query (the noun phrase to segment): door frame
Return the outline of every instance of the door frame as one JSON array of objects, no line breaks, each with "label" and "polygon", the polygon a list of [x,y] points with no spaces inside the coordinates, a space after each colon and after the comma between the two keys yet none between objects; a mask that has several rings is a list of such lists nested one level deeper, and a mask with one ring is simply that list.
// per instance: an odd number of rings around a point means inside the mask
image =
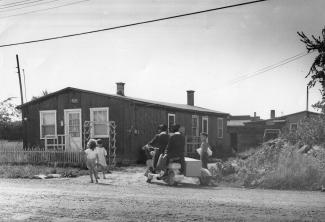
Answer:
[{"label": "door frame", "polygon": [[[77,108],[75,109],[64,109],[64,134],[67,136],[69,136],[68,132],[67,117],[68,117],[67,114],[69,112],[79,112],[80,116],[80,146],[82,149],[82,143],[83,145],[82,140],[83,139],[82,132],[82,110],[81,108]],[[68,147],[70,148],[70,144],[68,144],[68,141],[71,141],[66,138],[65,140],[66,148]],[[66,150],[68,149],[64,149]]]}]

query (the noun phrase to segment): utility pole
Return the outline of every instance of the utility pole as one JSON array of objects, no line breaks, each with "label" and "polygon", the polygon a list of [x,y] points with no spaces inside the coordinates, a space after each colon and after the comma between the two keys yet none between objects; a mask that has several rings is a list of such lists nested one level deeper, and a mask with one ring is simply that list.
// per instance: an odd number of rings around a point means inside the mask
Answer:
[{"label": "utility pole", "polygon": [[309,87],[307,84],[307,92],[306,96],[307,94],[306,99],[306,111],[310,110],[309,109]]},{"label": "utility pole", "polygon": [[24,84],[24,92],[25,100],[27,103],[27,98],[26,85],[25,74],[25,70],[23,69],[22,68],[23,72],[23,76],[24,82],[23,80]]},{"label": "utility pole", "polygon": [[18,72],[16,73],[18,73],[20,88],[21,100],[21,104],[23,104],[23,94],[22,87],[21,76],[19,62],[18,54],[16,54],[17,68]]}]

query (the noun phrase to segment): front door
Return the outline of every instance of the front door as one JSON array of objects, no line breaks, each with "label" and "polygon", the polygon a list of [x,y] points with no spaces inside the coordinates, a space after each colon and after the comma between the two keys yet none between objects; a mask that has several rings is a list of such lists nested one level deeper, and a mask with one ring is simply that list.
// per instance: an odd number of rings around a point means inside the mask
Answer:
[{"label": "front door", "polygon": [[64,110],[65,125],[66,145],[66,150],[69,151],[78,151],[82,150],[82,143],[81,122],[81,109],[67,109],[69,110]]}]

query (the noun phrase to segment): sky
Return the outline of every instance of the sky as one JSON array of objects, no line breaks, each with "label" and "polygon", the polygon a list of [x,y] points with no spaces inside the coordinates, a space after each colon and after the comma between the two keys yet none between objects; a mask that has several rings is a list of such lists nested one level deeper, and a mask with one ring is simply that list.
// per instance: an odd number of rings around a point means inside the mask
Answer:
[{"label": "sky", "polygon": [[[28,101],[33,96],[40,96],[44,90],[53,92],[68,86],[110,94],[116,94],[116,82],[125,82],[125,95],[133,97],[168,102],[186,104],[186,90],[195,90],[195,105],[236,115],[251,115],[255,112],[263,118],[269,118],[271,108],[276,110],[276,116],[298,112],[306,109],[306,85],[309,79],[305,78],[316,54],[310,54],[280,67],[237,83],[233,81],[241,77],[249,75],[261,69],[306,51],[304,44],[300,41],[296,31],[303,31],[308,35],[320,35],[325,25],[325,0],[270,0],[264,2],[180,18],[98,33],[45,42],[0,48],[0,101],[12,96],[17,98],[15,103],[20,104],[20,95],[15,55],[19,55],[21,69],[25,70],[26,93]],[[42,0],[40,5],[25,5],[8,8],[8,4],[18,0],[5,0],[0,2],[0,45],[87,31],[208,9],[248,1],[230,0],[91,0],[80,2],[76,0]],[[310,105],[321,99],[319,87],[310,90]],[[69,3],[73,4],[57,8],[52,8]],[[316,111],[310,106],[309,110]]]}]

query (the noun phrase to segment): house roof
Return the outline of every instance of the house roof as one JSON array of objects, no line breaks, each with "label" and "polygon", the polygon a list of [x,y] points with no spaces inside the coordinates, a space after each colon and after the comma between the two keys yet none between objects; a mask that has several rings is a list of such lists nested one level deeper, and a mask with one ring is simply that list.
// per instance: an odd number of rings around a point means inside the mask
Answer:
[{"label": "house roof", "polygon": [[244,123],[246,124],[250,124],[266,122],[272,121],[273,122],[285,122],[285,119],[288,117],[304,113],[309,114],[318,115],[322,115],[322,113],[318,113],[309,111],[304,110],[306,111],[302,111],[286,115],[278,117],[272,119],[260,120],[248,122]]},{"label": "house roof", "polygon": [[133,101],[149,105],[150,106],[157,106],[171,108],[182,110],[198,112],[202,112],[206,113],[217,114],[230,115],[227,113],[221,112],[197,106],[193,106],[185,104],[180,104],[164,102],[150,100],[142,99],[131,97],[112,94],[109,94],[91,91],[75,88],[71,87],[67,87],[65,88],[57,91],[30,101],[19,106],[16,107],[20,109],[25,106],[39,102],[56,95],[63,93],[67,91],[72,91],[81,92],[99,95],[104,96],[112,97],[120,99],[125,100]]},{"label": "house roof", "polygon": [[233,115],[229,116],[229,120],[251,120],[252,117],[249,115],[242,115],[232,116]]},{"label": "house roof", "polygon": [[228,117],[227,126],[236,126],[234,127],[240,126],[244,126],[245,124],[245,123],[254,121],[259,120],[260,120],[260,117],[258,116],[252,117],[249,115],[238,115],[236,116],[230,116]]},{"label": "house roof", "polygon": [[247,119],[245,120],[228,120],[227,122],[227,126],[242,126],[246,125],[243,123],[251,122],[251,120]]}]

